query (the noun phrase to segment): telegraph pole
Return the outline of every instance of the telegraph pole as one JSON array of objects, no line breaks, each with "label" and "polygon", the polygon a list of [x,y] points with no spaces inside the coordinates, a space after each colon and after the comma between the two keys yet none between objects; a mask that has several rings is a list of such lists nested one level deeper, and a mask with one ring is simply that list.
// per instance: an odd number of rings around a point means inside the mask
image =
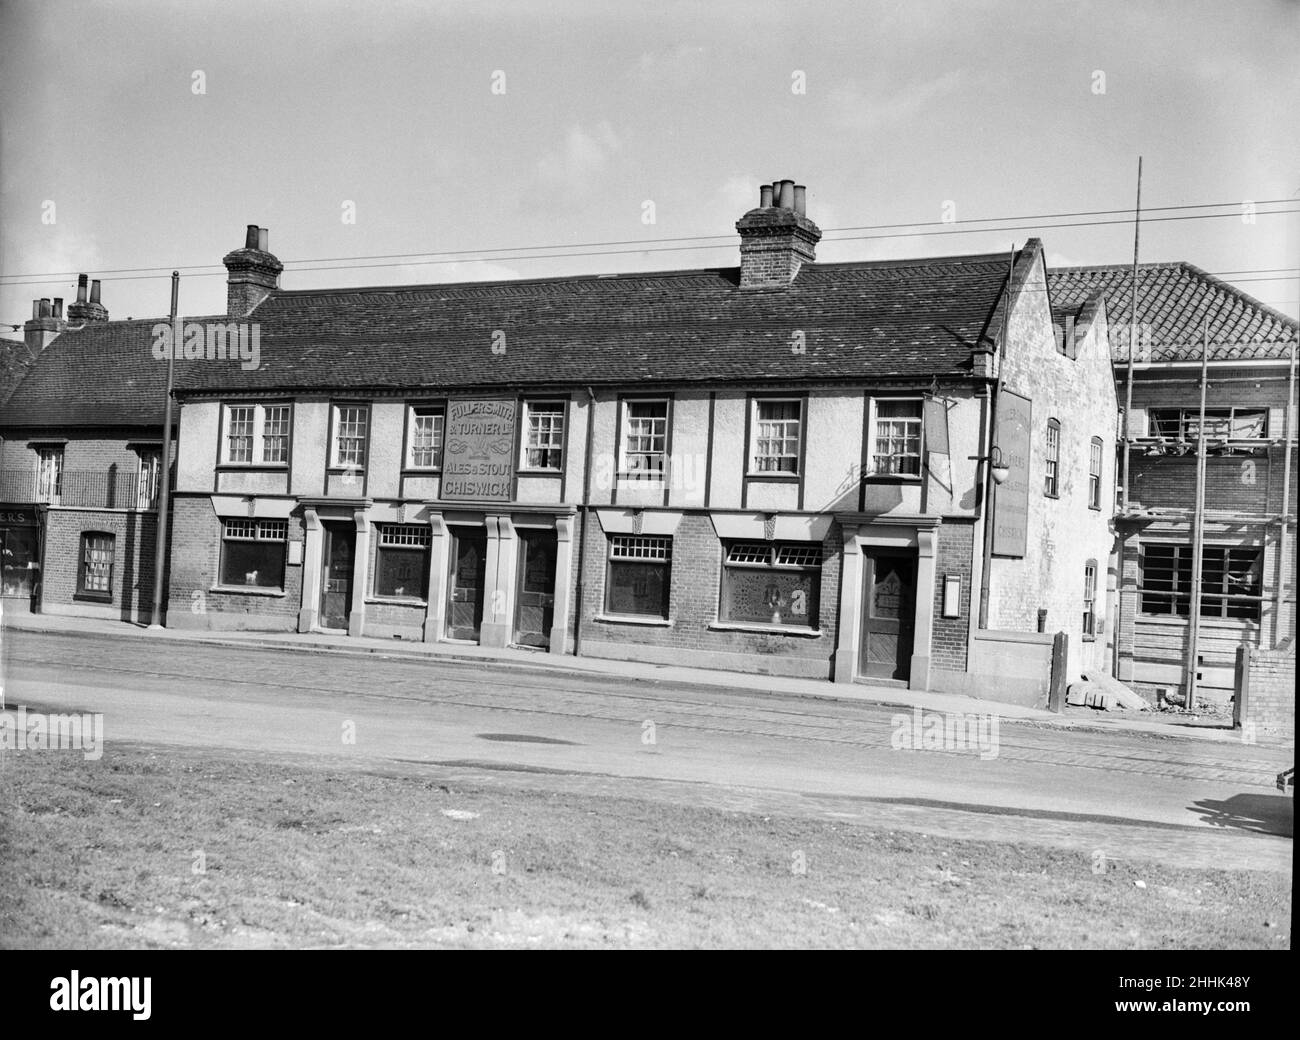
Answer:
[{"label": "telegraph pole", "polygon": [[1185,707],[1190,711],[1194,706],[1197,689],[1197,676],[1200,608],[1202,597],[1202,563],[1204,528],[1206,461],[1205,417],[1208,375],[1209,319],[1207,314],[1203,323],[1203,348],[1198,429],[1195,508],[1193,522],[1192,568],[1191,591],[1189,606],[1189,635]]},{"label": "telegraph pole", "polygon": [[155,567],[152,611],[150,629],[162,629],[162,604],[170,499],[170,480],[172,431],[172,400],[175,352],[182,340],[178,309],[179,271],[173,271],[172,280],[170,317],[172,328],[172,337],[167,362],[167,373],[160,483],[157,505]]},{"label": "telegraph pole", "polygon": [[1142,158],[1139,155],[1135,214],[1134,247],[1131,288],[1130,326],[1126,381],[1126,396],[1123,427],[1123,480],[1122,513],[1127,515],[1130,498],[1130,487],[1131,421],[1135,344],[1137,332],[1138,268],[1139,255]]}]

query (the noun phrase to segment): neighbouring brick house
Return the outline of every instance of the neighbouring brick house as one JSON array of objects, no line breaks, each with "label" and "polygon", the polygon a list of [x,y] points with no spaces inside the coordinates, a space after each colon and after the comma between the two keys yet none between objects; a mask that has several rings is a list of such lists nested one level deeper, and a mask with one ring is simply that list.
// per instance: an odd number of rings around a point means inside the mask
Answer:
[{"label": "neighbouring brick house", "polygon": [[[1237,646],[1268,650],[1295,636],[1296,443],[1294,361],[1299,324],[1188,263],[1150,263],[1139,268],[1132,395],[1130,481],[1127,511],[1119,515],[1121,628],[1116,676],[1155,701],[1158,689],[1183,692],[1187,684],[1203,329],[1209,320],[1203,579],[1198,646],[1198,696],[1225,702],[1232,694]],[[1088,298],[1103,292],[1112,318],[1112,348],[1121,406],[1126,394],[1132,290],[1131,266],[1053,269],[1048,275],[1058,322],[1065,322]]]},{"label": "neighbouring brick house", "polygon": [[[256,364],[192,355],[178,375],[179,439],[170,570],[169,627],[320,630],[424,640],[458,640],[778,674],[887,681],[1042,703],[1051,632],[1069,634],[1071,672],[1109,662],[1105,572],[1111,550],[1116,404],[1102,297],[1091,299],[1071,338],[1054,335],[1041,242],[1032,239],[1019,253],[844,264],[813,263],[820,232],[804,211],[803,191],[787,181],[764,187],[758,207],[740,218],[740,268],[468,284],[294,291],[279,288],[280,265],[254,227],[244,249],[231,252],[227,323],[259,344]],[[989,489],[998,522],[987,530]]]},{"label": "neighbouring brick house", "polygon": [[26,374],[0,409],[0,584],[5,608],[147,620],[151,611],[166,369],[140,347],[154,321],[109,321],[95,281],[88,300],[85,275],[80,276],[79,297],[63,317],[61,300],[37,300],[24,332],[31,361]]}]

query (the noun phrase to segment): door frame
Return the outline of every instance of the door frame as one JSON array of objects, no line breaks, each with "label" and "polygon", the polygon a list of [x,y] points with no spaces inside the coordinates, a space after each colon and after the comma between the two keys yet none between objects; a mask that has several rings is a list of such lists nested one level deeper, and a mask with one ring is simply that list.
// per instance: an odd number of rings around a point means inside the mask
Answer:
[{"label": "door frame", "polygon": [[[516,567],[514,606],[511,628],[511,641],[513,645],[549,650],[552,630],[554,626],[556,595],[558,585],[559,543],[558,532],[553,528],[517,527],[515,529],[518,544]],[[518,639],[520,632],[520,613],[523,608],[524,582],[527,569],[527,545],[533,537],[548,538],[551,543],[550,606],[552,624],[540,633],[543,642],[537,643],[520,643]]]},{"label": "door frame", "polygon": [[[355,595],[356,570],[358,542],[355,520],[330,517],[321,518],[320,578],[317,609],[317,627],[326,631],[349,631]],[[342,626],[326,626],[325,621],[325,600],[330,571],[329,565],[336,533],[341,530],[346,531],[352,539],[352,557],[350,562],[348,579],[347,606]]]},{"label": "door frame", "polygon": [[876,514],[846,512],[835,515],[842,539],[841,572],[839,592],[839,622],[833,659],[833,680],[838,683],[852,683],[859,678],[859,661],[864,585],[863,549],[896,549],[912,552],[916,558],[913,642],[909,672],[908,689],[927,690],[931,688],[931,661],[936,580],[936,549],[943,517],[918,513]]},{"label": "door frame", "polygon": [[[486,526],[447,523],[448,551],[446,567],[445,613],[443,638],[450,641],[473,642],[481,644],[484,619],[486,615],[486,601],[488,596],[489,570],[487,563],[489,534]],[[453,634],[454,605],[459,571],[459,549],[463,538],[462,531],[472,532],[472,536],[476,541],[481,537],[483,544],[483,580],[479,590],[478,611],[478,639],[469,638]]]},{"label": "door frame", "polygon": [[[858,623],[860,627],[857,669],[859,675],[864,679],[906,682],[910,680],[911,660],[915,639],[917,584],[917,554],[915,549],[867,544],[862,547],[862,566],[861,570],[862,592]],[[874,583],[876,560],[893,559],[908,561],[911,571],[910,604],[905,597],[898,618],[900,640],[896,656],[895,673],[887,676],[868,675],[866,661],[868,628],[871,617],[871,590]],[[901,637],[905,631],[908,636],[904,647]]]}]

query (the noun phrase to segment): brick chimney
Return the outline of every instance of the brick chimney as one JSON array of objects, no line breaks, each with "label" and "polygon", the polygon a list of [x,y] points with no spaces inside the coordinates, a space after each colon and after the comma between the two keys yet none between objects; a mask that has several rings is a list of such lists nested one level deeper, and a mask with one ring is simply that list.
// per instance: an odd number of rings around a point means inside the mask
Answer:
[{"label": "brick chimney", "polygon": [[284,265],[268,251],[268,230],[254,225],[248,225],[245,246],[226,255],[222,260],[228,271],[227,317],[246,317],[274,290],[279,287],[279,278]]},{"label": "brick chimney", "polygon": [[816,245],[822,232],[805,214],[806,188],[788,179],[761,186],[759,206],[745,214],[735,225],[740,235],[740,288],[745,289],[785,288],[794,280],[803,264],[814,262]]},{"label": "brick chimney", "polygon": [[24,325],[24,341],[31,354],[38,354],[54,339],[67,328],[67,323],[63,316],[63,302],[61,298],[54,299],[45,298],[33,300],[32,317]]},{"label": "brick chimney", "polygon": [[88,278],[86,274],[78,274],[77,301],[68,306],[67,313],[70,322],[100,322],[109,320],[109,313],[100,301],[100,280],[94,280],[90,285],[88,300]]}]

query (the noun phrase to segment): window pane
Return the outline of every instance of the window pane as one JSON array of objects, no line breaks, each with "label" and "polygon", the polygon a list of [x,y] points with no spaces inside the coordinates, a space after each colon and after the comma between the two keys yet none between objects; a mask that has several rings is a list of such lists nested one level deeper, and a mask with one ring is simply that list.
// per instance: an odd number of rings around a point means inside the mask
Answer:
[{"label": "window pane", "polygon": [[288,447],[290,420],[290,406],[267,406],[264,413],[262,451],[262,461],[268,463],[284,463],[288,461]]},{"label": "window pane", "polygon": [[375,587],[376,594],[382,596],[426,599],[429,564],[429,553],[427,548],[393,548],[381,544],[377,549]]},{"label": "window pane", "polygon": [[664,401],[648,402],[626,402],[625,454],[624,473],[634,478],[649,479],[659,479],[663,477],[666,448],[667,414],[668,403]]},{"label": "window pane", "polygon": [[445,418],[442,407],[420,407],[412,408],[411,437],[411,452],[410,465],[415,468],[433,468],[440,464],[442,450]]},{"label": "window pane", "polygon": [[902,400],[878,399],[875,403],[875,420],[872,468],[874,473],[882,475],[894,474],[919,476],[921,471],[920,460],[923,403],[919,400]]},{"label": "window pane", "polygon": [[111,592],[111,580],[114,552],[115,536],[107,534],[87,534],[82,536],[82,584],[81,591],[107,594]]},{"label": "window pane", "polygon": [[252,461],[254,422],[254,406],[238,406],[228,409],[227,461],[234,463],[248,463]]},{"label": "window pane", "polygon": [[669,571],[670,565],[665,562],[633,562],[614,559],[609,562],[607,608],[610,613],[668,618]]},{"label": "window pane", "polygon": [[344,406],[336,409],[337,421],[336,450],[335,464],[342,466],[363,466],[365,459],[365,441],[367,408],[363,406]]},{"label": "window pane", "polygon": [[527,412],[528,418],[526,464],[527,468],[534,468],[558,470],[561,466],[563,440],[564,406],[562,402],[529,403]]}]

